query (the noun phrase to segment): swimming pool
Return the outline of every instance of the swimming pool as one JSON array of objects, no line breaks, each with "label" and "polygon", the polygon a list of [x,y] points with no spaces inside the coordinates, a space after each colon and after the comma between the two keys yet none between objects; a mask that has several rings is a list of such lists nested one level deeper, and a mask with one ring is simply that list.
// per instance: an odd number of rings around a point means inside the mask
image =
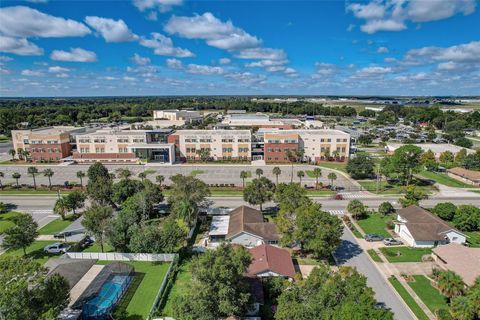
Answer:
[{"label": "swimming pool", "polygon": [[109,315],[120,299],[130,283],[132,278],[130,275],[118,275],[118,274],[110,277],[102,286],[96,296],[83,305],[82,314],[83,319],[101,319]]}]

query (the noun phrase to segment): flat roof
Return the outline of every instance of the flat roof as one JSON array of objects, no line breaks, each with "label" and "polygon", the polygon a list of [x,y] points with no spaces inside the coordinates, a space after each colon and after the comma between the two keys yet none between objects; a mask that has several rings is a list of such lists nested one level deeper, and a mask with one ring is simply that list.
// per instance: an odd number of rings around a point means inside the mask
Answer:
[{"label": "flat roof", "polygon": [[213,216],[209,231],[209,236],[213,236],[226,235],[228,234],[228,230],[230,218],[231,217],[227,215],[225,216]]},{"label": "flat roof", "polygon": [[[435,153],[440,153],[445,151],[449,151],[453,153],[456,153],[463,149],[466,149],[468,154],[476,152],[474,150],[465,148],[451,144],[443,143],[436,144],[432,143],[426,143],[424,144],[414,144],[414,145],[419,147],[423,149],[422,150],[426,151],[430,150]],[[397,143],[387,143],[387,148],[396,149],[405,145],[407,144]]]}]

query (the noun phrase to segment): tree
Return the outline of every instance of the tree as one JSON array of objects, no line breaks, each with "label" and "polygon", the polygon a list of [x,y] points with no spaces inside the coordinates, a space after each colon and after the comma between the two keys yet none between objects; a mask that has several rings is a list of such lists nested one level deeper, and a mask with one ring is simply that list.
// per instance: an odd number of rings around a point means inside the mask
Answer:
[{"label": "tree", "polygon": [[393,151],[395,153],[391,156],[392,166],[394,171],[399,173],[400,181],[404,183],[405,185],[409,185],[412,179],[413,173],[419,172],[421,168],[421,157],[423,152],[421,148],[417,146],[413,145],[405,145]]},{"label": "tree", "polygon": [[141,180],[143,184],[144,180],[147,176],[145,172],[140,172],[139,174],[138,172],[138,176]]},{"label": "tree", "polygon": [[19,187],[19,179],[21,178],[21,174],[17,172],[15,172],[12,174],[12,178],[16,180],[16,185],[18,189]]},{"label": "tree", "polygon": [[19,159],[20,160],[24,160],[24,150],[22,148],[18,148],[16,152]]},{"label": "tree", "polygon": [[457,209],[457,208],[454,204],[449,202],[444,202],[446,203],[440,203],[436,204],[434,208],[432,210],[433,213],[442,219],[447,221],[451,221],[455,217],[455,213]]},{"label": "tree", "polygon": [[297,171],[297,176],[299,179],[299,183],[301,186],[302,179],[305,175],[305,172],[301,170],[299,171]]},{"label": "tree", "polygon": [[275,190],[275,186],[274,183],[265,177],[253,179],[251,184],[246,187],[243,192],[243,199],[247,202],[252,205],[260,205],[260,211],[262,211],[262,207],[263,203],[269,201],[273,198],[273,194]]},{"label": "tree", "polygon": [[372,177],[374,173],[374,163],[370,156],[366,154],[360,153],[355,156],[355,157],[350,159],[347,164],[346,169],[349,175],[354,179],[364,179]]},{"label": "tree", "polygon": [[77,171],[76,174],[77,178],[81,179],[80,180],[80,184],[82,189],[83,189],[83,178],[86,176],[84,172],[82,171]]},{"label": "tree", "polygon": [[0,202],[0,214],[6,213],[8,209],[6,204],[2,202]]},{"label": "tree", "polygon": [[284,290],[278,298],[277,310],[275,314],[275,320],[289,320],[293,319],[302,320],[347,319],[393,320],[393,313],[386,309],[376,307],[377,302],[374,297],[374,293],[372,289],[366,285],[366,277],[360,274],[353,268],[344,266],[340,267],[338,272],[334,272],[326,265],[320,263],[311,273],[307,279],[289,283],[288,287]]},{"label": "tree", "polygon": [[156,223],[144,224],[139,227],[137,226],[132,230],[132,234],[129,246],[132,252],[145,253],[175,253],[179,251],[183,245],[189,230],[188,227],[183,220],[169,217],[160,224]]},{"label": "tree", "polygon": [[475,320],[475,309],[474,305],[469,297],[463,296],[456,296],[451,300],[450,307],[450,312],[454,319],[459,320]]},{"label": "tree", "polygon": [[395,208],[393,206],[390,202],[384,202],[380,204],[378,211],[380,214],[384,216],[392,214],[396,212]]},{"label": "tree", "polygon": [[455,158],[455,162],[461,164],[464,160],[467,155],[467,150],[464,148],[463,148],[458,152],[456,153]]},{"label": "tree", "polygon": [[12,157],[12,161],[16,160],[15,159],[16,152],[15,149],[10,149],[8,152],[11,157]]},{"label": "tree", "polygon": [[255,172],[256,172],[256,175],[259,179],[263,174],[263,170],[261,168],[257,168]]},{"label": "tree", "polygon": [[62,197],[56,200],[53,210],[54,213],[60,215],[63,221],[64,219],[65,221],[66,214],[68,213],[69,209],[69,205],[65,196]]},{"label": "tree", "polygon": [[104,247],[105,237],[113,216],[113,212],[111,206],[103,206],[98,204],[94,204],[84,212],[84,218],[81,224],[86,228],[87,232],[94,236],[96,241],[100,244],[101,252],[104,252]]},{"label": "tree", "polygon": [[472,148],[473,144],[473,143],[470,139],[463,137],[459,137],[461,138],[457,138],[454,143],[456,145],[465,148]]},{"label": "tree", "polygon": [[370,145],[373,141],[373,139],[371,135],[367,134],[363,134],[358,137],[357,142],[361,145],[365,146]]},{"label": "tree", "polygon": [[35,190],[37,186],[36,183],[36,174],[38,174],[38,170],[37,168],[32,166],[33,167],[28,167],[27,171],[29,175],[31,175],[33,179],[34,187]]},{"label": "tree", "polygon": [[248,285],[244,279],[243,275],[247,270],[251,262],[251,257],[247,250],[242,247],[223,244],[215,250],[208,250],[203,254],[192,259],[190,270],[192,274],[192,279],[189,287],[185,294],[175,299],[173,305],[173,316],[179,320],[193,319],[206,320],[224,318],[243,315],[248,305],[250,299],[250,295]]},{"label": "tree", "polygon": [[470,154],[466,156],[465,157],[462,162],[461,165],[463,168],[471,170],[480,170],[480,155],[478,152],[475,154]]},{"label": "tree", "polygon": [[88,181],[87,188],[87,193],[91,199],[101,205],[111,204],[112,200],[112,190],[113,180],[110,174],[107,169],[103,164],[97,162],[90,166],[87,172]]},{"label": "tree", "polygon": [[157,175],[155,178],[156,181],[159,185],[160,189],[162,189],[162,185],[165,180],[165,177],[162,175]]},{"label": "tree", "polygon": [[317,167],[315,167],[313,171],[313,174],[316,180],[315,183],[315,189],[318,189],[319,180],[320,176],[321,178],[322,172],[321,168]]},{"label": "tree", "polygon": [[201,148],[196,151],[196,154],[200,157],[201,161],[205,162],[211,159],[211,153],[209,148]]},{"label": "tree", "polygon": [[3,179],[4,177],[4,173],[0,171],[0,189],[4,190],[3,189],[2,177]]},{"label": "tree", "polygon": [[421,162],[425,167],[427,170],[432,171],[437,169],[438,168],[438,164],[436,161],[435,155],[432,150],[429,149],[428,151],[422,154],[421,158]]},{"label": "tree", "polygon": [[240,173],[240,177],[242,180],[242,187],[245,188],[245,179],[248,178],[248,172],[246,171],[241,171]]},{"label": "tree", "polygon": [[141,217],[137,211],[133,210],[126,206],[123,206],[122,208],[115,217],[112,221],[110,226],[107,232],[108,241],[117,252],[129,252],[130,250],[129,246],[131,237],[133,232],[134,228],[136,228],[141,221]]},{"label": "tree", "polygon": [[42,267],[39,263],[32,259],[26,259],[22,257],[6,256],[0,260],[0,283],[3,283],[0,287],[0,318],[5,319],[56,319],[60,311],[68,305],[69,297],[69,285],[65,278],[57,274],[53,274],[47,278],[47,269]]},{"label": "tree", "polygon": [[86,198],[85,194],[82,191],[76,190],[67,195],[65,198],[68,208],[72,211],[74,215],[76,214],[76,210],[81,208],[84,206]]},{"label": "tree", "polygon": [[281,171],[280,167],[277,166],[273,168],[272,173],[275,175],[276,179],[276,185],[278,185],[278,177],[281,173]]},{"label": "tree", "polygon": [[404,208],[412,205],[419,205],[420,201],[427,198],[427,196],[422,190],[417,188],[417,186],[413,185],[409,185],[405,188],[406,192],[404,198],[399,198],[399,202]]},{"label": "tree", "polygon": [[330,172],[327,177],[331,182],[331,187],[333,187],[334,180],[338,179],[337,178],[337,176],[334,172]]},{"label": "tree", "polygon": [[302,249],[313,254],[316,258],[328,258],[336,249],[340,243],[343,232],[343,226],[341,220],[337,217],[327,212],[321,210],[321,205],[316,203],[304,205],[296,210],[296,228],[294,234],[294,239],[300,244]]},{"label": "tree", "polygon": [[26,248],[32,244],[35,240],[38,235],[37,229],[38,225],[29,214],[21,214],[13,219],[14,225],[8,229],[4,233],[4,237],[2,247],[7,250],[12,249],[12,250],[21,249],[23,250],[24,255],[26,255]]},{"label": "tree", "polygon": [[140,180],[127,179],[123,178],[119,182],[112,184],[112,201],[120,206],[126,200],[130,197],[141,191],[145,189],[144,185]]},{"label": "tree", "polygon": [[454,154],[450,151],[447,150],[447,151],[442,152],[439,157],[439,161],[444,164],[454,163]]},{"label": "tree", "polygon": [[117,176],[121,179],[128,179],[132,176],[132,172],[126,168],[120,168],[116,170]]},{"label": "tree", "polygon": [[453,219],[453,223],[455,227],[462,231],[476,231],[480,230],[480,209],[472,205],[461,205],[456,209],[455,215]]},{"label": "tree", "polygon": [[352,217],[357,220],[361,219],[367,215],[367,207],[360,201],[356,199],[350,201],[347,207],[348,212],[352,215]]},{"label": "tree", "polygon": [[465,286],[461,277],[457,274],[451,271],[445,271],[440,273],[438,277],[437,284],[438,288],[442,294],[446,296],[448,299],[452,299],[453,297],[460,296],[464,291]]},{"label": "tree", "polygon": [[52,186],[51,183],[51,178],[54,174],[54,171],[51,169],[48,168],[43,171],[43,175],[48,178],[49,184],[49,188],[50,190]]}]

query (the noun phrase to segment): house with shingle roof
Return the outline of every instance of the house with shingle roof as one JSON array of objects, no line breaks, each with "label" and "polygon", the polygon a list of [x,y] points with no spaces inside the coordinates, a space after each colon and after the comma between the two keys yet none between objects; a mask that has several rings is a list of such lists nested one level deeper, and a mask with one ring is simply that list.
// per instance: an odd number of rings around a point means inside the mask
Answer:
[{"label": "house with shingle roof", "polygon": [[397,210],[397,219],[395,222],[395,232],[409,245],[413,247],[433,247],[450,243],[464,244],[466,241],[466,235],[462,233],[458,230],[451,226],[446,222],[428,211],[416,205],[413,205],[403,209]]},{"label": "house with shingle roof", "polygon": [[449,244],[444,246],[440,246],[432,250],[432,254],[436,262],[442,269],[452,271],[461,276],[465,284],[469,286],[474,285],[476,277],[480,277],[480,248],[471,248],[454,243]]},{"label": "house with shingle roof", "polygon": [[278,277],[278,276],[292,279],[295,274],[295,269],[290,254],[288,250],[265,244],[263,244],[250,249],[249,250],[252,257],[252,260],[247,272],[248,276],[257,276],[262,278],[267,277]]}]

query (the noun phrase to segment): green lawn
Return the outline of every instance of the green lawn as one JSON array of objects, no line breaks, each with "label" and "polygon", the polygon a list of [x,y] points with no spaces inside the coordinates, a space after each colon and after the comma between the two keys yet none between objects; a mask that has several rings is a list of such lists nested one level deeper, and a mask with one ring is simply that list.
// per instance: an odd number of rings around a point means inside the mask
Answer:
[{"label": "green lawn", "polygon": [[480,231],[476,231],[472,232],[463,232],[468,236],[467,240],[471,247],[473,247],[480,248]]},{"label": "green lawn", "polygon": [[440,184],[451,187],[464,188],[471,188],[472,186],[452,178],[447,175],[447,174],[432,172],[424,170],[420,172],[420,175],[428,179],[433,180]]},{"label": "green lawn", "polygon": [[190,175],[194,176],[198,175],[203,174],[206,172],[203,170],[192,170],[190,173]]},{"label": "green lawn", "polygon": [[345,162],[323,162],[318,165],[320,167],[333,169],[341,171],[346,173],[346,167],[347,163]]},{"label": "green lawn", "polygon": [[13,219],[21,214],[20,212],[12,211],[2,214],[0,214],[0,234],[1,234],[11,227],[12,227],[15,225],[13,221]]},{"label": "green lawn", "polygon": [[427,307],[435,314],[436,310],[443,308],[448,308],[447,299],[435,288],[431,284],[429,279],[422,275],[416,275],[412,277],[416,280],[408,283],[409,285],[415,292]]},{"label": "green lawn", "polygon": [[379,214],[370,214],[367,218],[359,220],[357,222],[366,234],[377,234],[381,235],[385,237],[391,237],[391,235],[386,229],[386,223],[394,218],[391,216],[382,216]]},{"label": "green lawn", "polygon": [[[43,248],[48,245],[58,242],[59,241],[35,241],[32,245],[27,248],[27,257],[31,258],[43,265],[50,257],[58,256],[59,255],[47,254],[43,252]],[[9,250],[5,252],[2,256],[23,256],[23,249],[18,249],[16,250]]]},{"label": "green lawn", "polygon": [[[313,178],[315,179],[316,177],[313,170],[306,170],[305,172],[308,177]],[[320,180],[321,175],[319,178]]]},{"label": "green lawn", "polygon": [[[100,246],[98,242],[94,242],[92,245],[84,249],[83,252],[101,252],[101,250]],[[114,249],[108,243],[104,243],[104,252],[114,252]]]},{"label": "green lawn", "polygon": [[370,249],[368,250],[367,251],[367,252],[373,260],[373,261],[378,262],[383,262],[383,261],[374,249]]},{"label": "green lawn", "polygon": [[417,317],[420,320],[429,320],[429,319],[422,309],[408,292],[398,280],[396,277],[393,276],[388,279],[397,292],[412,311]]},{"label": "green lawn", "polygon": [[145,175],[151,175],[156,173],[157,171],[153,169],[148,169],[144,171]]},{"label": "green lawn", "polygon": [[380,248],[381,252],[382,252],[389,262],[395,263],[400,262],[421,262],[423,255],[431,254],[431,248],[422,248],[400,247],[384,247]]},{"label": "green lawn", "polygon": [[[378,193],[377,192],[377,180],[359,180],[357,181],[364,189],[373,193],[381,194],[403,194],[405,187],[401,185],[397,185],[391,184],[385,181],[380,181],[379,186]],[[432,185],[417,185],[417,189],[421,190],[428,194],[432,193],[436,188]]]},{"label": "green lawn", "polygon": [[[168,263],[156,263],[140,261],[127,261],[125,262],[135,267],[135,277],[125,295],[118,306],[116,313],[120,310],[122,315],[121,318],[131,320],[146,319],[149,314],[166,273],[169,265]],[[98,261],[97,264],[109,264],[113,261]]]},{"label": "green lawn", "polygon": [[189,271],[190,265],[188,261],[181,264],[174,283],[173,286],[168,294],[167,300],[163,309],[160,313],[163,316],[173,316],[173,302],[176,297],[184,295],[189,291],[190,287],[190,283],[192,280],[192,276],[190,270]]},{"label": "green lawn", "polygon": [[54,220],[43,227],[39,230],[39,234],[42,235],[52,235],[56,233],[60,232],[70,225],[75,220],[73,216],[72,214],[72,216],[68,216],[65,220],[62,220],[61,218]]}]

